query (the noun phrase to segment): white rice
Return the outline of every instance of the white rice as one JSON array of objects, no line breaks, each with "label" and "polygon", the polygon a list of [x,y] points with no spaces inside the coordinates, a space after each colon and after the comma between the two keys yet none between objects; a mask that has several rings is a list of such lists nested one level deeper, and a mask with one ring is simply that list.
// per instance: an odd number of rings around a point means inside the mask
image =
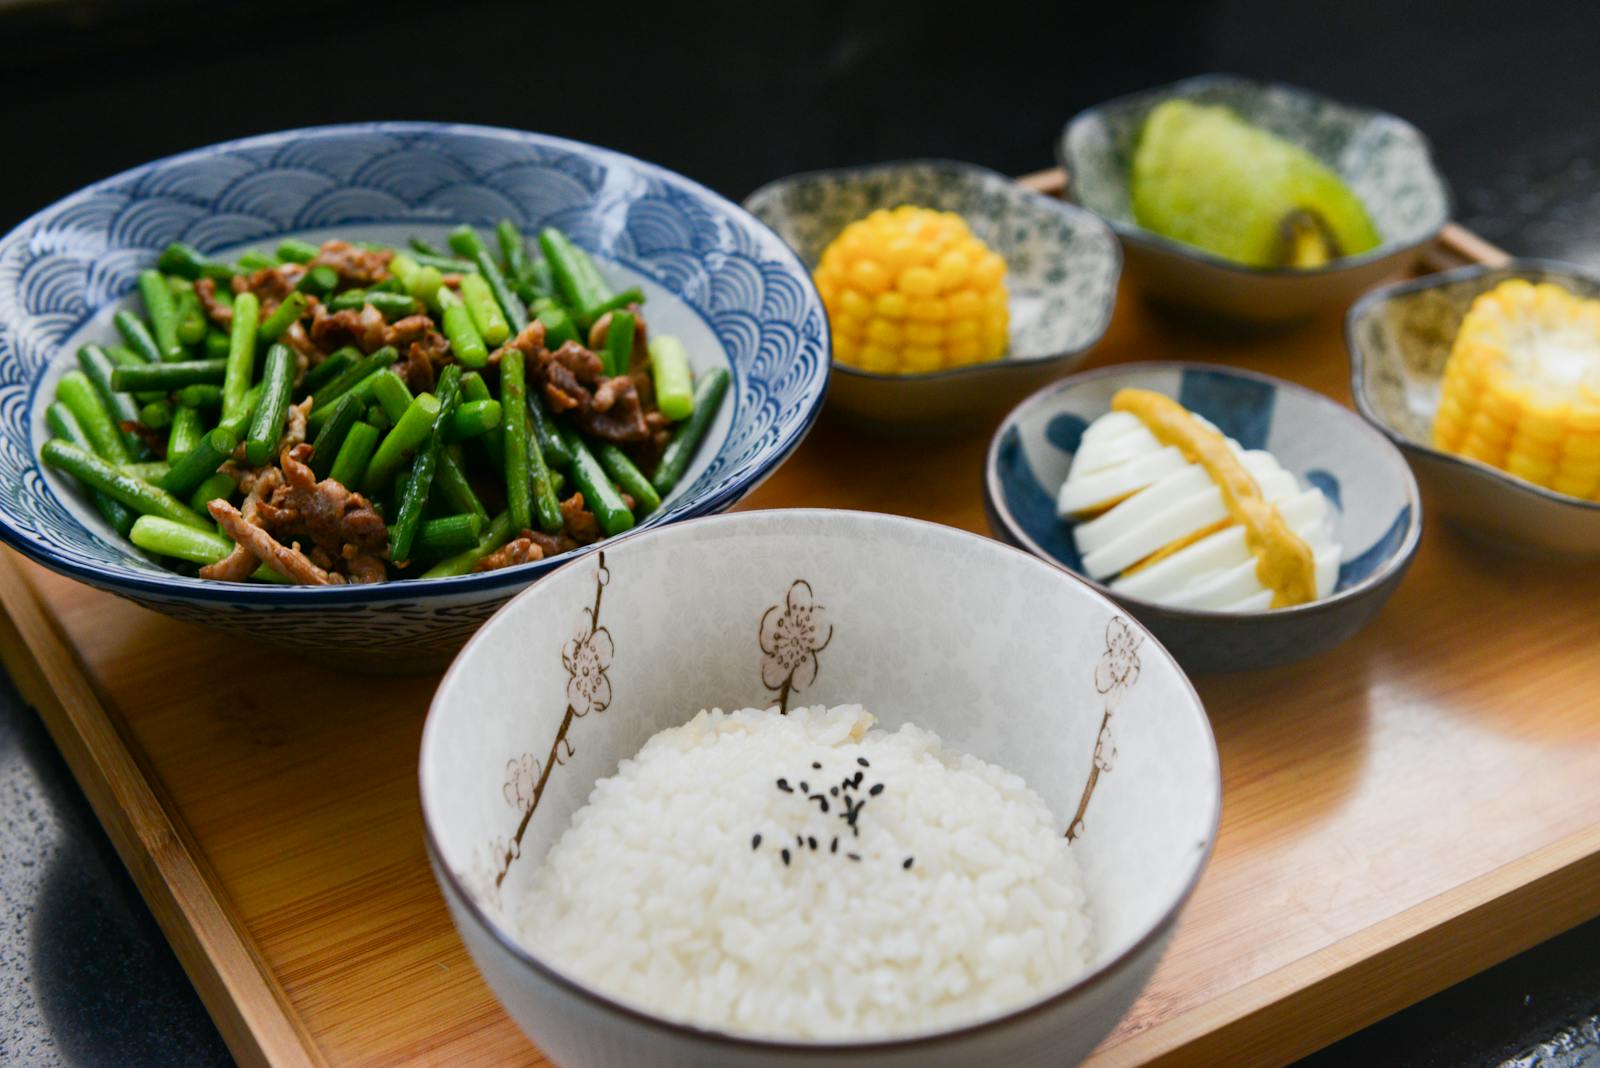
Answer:
[{"label": "white rice", "polygon": [[[886,734],[860,706],[816,707],[780,715],[774,710],[703,711],[684,726],[660,732],[596,789],[541,865],[521,916],[526,944],[554,967],[610,996],[661,1016],[706,1028],[761,1036],[842,1040],[896,1036],[959,1025],[1016,1008],[1058,988],[1087,968],[1091,929],[1079,870],[1055,817],[1017,775],[942,746],[938,736],[910,725]],[[852,834],[839,797],[866,797]],[[830,791],[861,772],[861,787]]]}]

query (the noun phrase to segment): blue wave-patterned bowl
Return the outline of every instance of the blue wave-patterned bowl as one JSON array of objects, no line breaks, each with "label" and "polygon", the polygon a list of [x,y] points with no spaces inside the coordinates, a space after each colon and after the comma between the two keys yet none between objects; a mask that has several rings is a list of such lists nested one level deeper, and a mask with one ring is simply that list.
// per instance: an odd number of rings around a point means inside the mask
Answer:
[{"label": "blue wave-patterned bowl", "polygon": [[595,254],[614,282],[644,288],[653,328],[682,337],[698,369],[725,363],[735,386],[681,488],[640,529],[725,510],[750,491],[798,445],[819,412],[831,360],[825,311],[802,263],[778,237],[741,208],[677,174],[611,151],[553,137],[491,128],[423,123],[380,123],[290,131],[221,144],[152,163],[95,184],[43,210],[0,240],[0,538],[45,566],[179,618],[260,636],[319,653],[411,664],[442,660],[506,599],[569,557],[479,575],[362,587],[300,588],[207,583],[171,573],[145,557],[101,521],[74,484],[39,465],[44,409],[79,343],[112,340],[111,314],[132,299],[135,276],[175,239],[215,252],[301,235],[316,239],[337,235],[398,242],[411,233],[439,239],[454,224],[512,218],[528,233],[553,223]]},{"label": "blue wave-patterned bowl", "polygon": [[[1233,368],[1200,364],[1154,362],[1112,366],[1071,376],[1037,392],[1004,419],[991,443],[985,469],[985,498],[991,527],[997,536],[1075,574],[1123,605],[1155,634],[1187,670],[1197,673],[1254,669],[1292,662],[1328,650],[1357,632],[1380,609],[1407,570],[1421,537],[1422,509],[1416,481],[1396,447],[1353,412],[1318,393],[1281,380]],[[1263,612],[1204,611],[1160,605],[1121,593],[1084,576],[1071,525],[1057,516],[1056,499],[1085,428],[1109,409],[1114,393],[1130,386],[1168,395],[1211,421],[1247,449],[1267,449],[1303,483],[1318,486],[1334,506],[1335,534],[1344,551],[1336,589],[1329,597],[1309,604]]]}]

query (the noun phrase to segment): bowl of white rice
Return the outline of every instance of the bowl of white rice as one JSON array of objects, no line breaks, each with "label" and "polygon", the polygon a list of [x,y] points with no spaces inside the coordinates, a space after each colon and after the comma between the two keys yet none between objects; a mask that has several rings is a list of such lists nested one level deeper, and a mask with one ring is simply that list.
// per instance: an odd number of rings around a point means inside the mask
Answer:
[{"label": "bowl of white rice", "polygon": [[715,516],[625,538],[552,574],[511,601],[468,643],[439,687],[424,730],[419,777],[429,856],[455,923],[477,966],[509,1014],[552,1061],[567,1068],[734,1065],[1060,1065],[1081,1061],[1121,1019],[1144,986],[1212,849],[1221,805],[1217,752],[1204,710],[1187,679],[1156,639],[1088,584],[1023,553],[965,532],[897,517],[822,509]]}]

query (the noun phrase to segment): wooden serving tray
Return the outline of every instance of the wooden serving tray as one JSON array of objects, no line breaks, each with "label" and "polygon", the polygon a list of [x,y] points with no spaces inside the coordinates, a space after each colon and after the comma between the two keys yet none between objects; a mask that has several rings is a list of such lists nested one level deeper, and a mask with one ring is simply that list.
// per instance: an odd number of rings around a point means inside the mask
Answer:
[{"label": "wooden serving tray", "polygon": [[[1413,569],[1378,619],[1346,646],[1294,667],[1198,681],[1219,741],[1226,800],[1215,855],[1149,988],[1091,1063],[1281,1065],[1600,912],[1600,572],[1510,556],[1429,522]],[[351,678],[149,612],[0,552],[0,648],[6,668],[43,717],[235,1054],[243,1064],[546,1063],[497,1006],[454,933],[424,856],[415,769],[421,727],[435,677]],[[866,436],[824,418],[800,450],[744,507],[831,506],[898,512],[984,532],[980,477],[990,427],[959,438],[889,439]],[[1290,378],[1348,402],[1341,317],[1335,312],[1296,332],[1243,340],[1196,336],[1162,322],[1126,292],[1092,364],[1152,358],[1224,361]],[[1454,227],[1428,255],[1434,266],[1504,255]],[[1034,187],[1059,189],[1060,176],[1027,178]]]}]

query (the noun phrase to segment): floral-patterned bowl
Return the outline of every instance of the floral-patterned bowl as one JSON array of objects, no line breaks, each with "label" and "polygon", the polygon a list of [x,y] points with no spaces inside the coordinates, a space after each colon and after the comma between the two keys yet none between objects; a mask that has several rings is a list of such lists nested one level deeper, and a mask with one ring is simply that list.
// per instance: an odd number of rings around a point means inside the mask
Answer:
[{"label": "floral-patterned bowl", "polygon": [[[1378,282],[1408,272],[1421,250],[1449,220],[1451,201],[1447,185],[1433,163],[1427,139],[1409,123],[1383,112],[1337,102],[1304,89],[1214,73],[1118,98],[1083,111],[1066,126],[1058,143],[1058,158],[1068,174],[1068,196],[1105,219],[1122,239],[1130,276],[1146,294],[1162,302],[1238,322],[1267,325],[1297,321],[1323,308],[1345,304]],[[1130,165],[1146,115],[1158,104],[1175,97],[1228,106],[1246,120],[1304,148],[1338,173],[1366,206],[1383,239],[1378,248],[1313,269],[1268,269],[1242,265],[1144,229],[1134,221],[1129,202]]]},{"label": "floral-patterned bowl", "polygon": [[1376,290],[1360,300],[1348,313],[1345,332],[1351,360],[1351,392],[1362,415],[1398,446],[1412,466],[1431,512],[1496,543],[1559,557],[1600,558],[1600,503],[1555,492],[1483,463],[1441,451],[1431,445],[1431,429],[1439,398],[1443,369],[1462,319],[1477,296],[1512,278],[1554,283],[1584,297],[1600,298],[1600,274],[1567,265],[1523,259],[1501,267],[1467,267]]},{"label": "floral-patterned bowl", "polygon": [[[1181,669],[1146,630],[1086,584],[1011,547],[950,528],[884,515],[825,509],[738,513],[673,525],[616,544],[556,572],[512,601],[462,651],[435,695],[420,746],[420,790],[429,855],[458,931],[504,1008],[555,1063],[597,1068],[816,1065],[927,1068],[988,1063],[1026,1068],[1077,1063],[1113,1027],[1142,989],[1212,848],[1220,809],[1219,761],[1204,709]],[[1007,1015],[953,1030],[859,1044],[784,1042],[691,1028],[618,1002],[545,964],[519,937],[518,911],[536,869],[594,787],[656,732],[686,722],[698,709],[861,703],[890,729],[912,720],[967,752],[1020,774],[1050,805],[1083,870],[1096,949],[1088,974]]]},{"label": "floral-patterned bowl", "polygon": [[826,315],[808,273],[785,244],[742,209],[688,179],[621,154],[558,138],[506,130],[425,123],[374,123],[291,131],[221,144],[152,163],[97,183],[43,210],[0,240],[0,539],[46,566],[176,617],[275,640],[340,662],[415,669],[441,664],[495,608],[560,563],[551,561],[451,579],[323,588],[210,583],[165,570],[110,530],[71,481],[41,467],[37,452],[48,436],[44,410],[79,343],[113,338],[112,314],[131,301],[135,277],[172,240],[185,240],[208,252],[272,243],[285,236],[354,237],[397,243],[414,234],[439,240],[453,224],[512,218],[527,232],[555,223],[592,251],[614,282],[643,287],[652,325],[683,338],[698,370],[720,365],[731,368],[734,387],[680,489],[641,526],[652,527],[726,509],[756,486],[798,445],[820,410],[830,365]]},{"label": "floral-patterned bowl", "polygon": [[977,236],[1006,259],[1011,321],[1008,354],[1000,360],[925,374],[893,375],[869,372],[836,361],[828,396],[830,406],[858,424],[884,431],[960,429],[998,416],[1027,393],[1081,362],[1103,336],[1111,317],[1122,258],[1112,233],[1090,213],[1028,190],[1002,175],[970,164],[937,160],[915,160],[794,175],[768,184],[746,198],[744,205],[796,249],[809,268],[815,269],[825,248],[847,225],[877,209],[909,204],[961,214]]},{"label": "floral-patterned bowl", "polygon": [[1326,651],[1354,634],[1378,612],[1407,570],[1421,537],[1422,509],[1416,482],[1399,451],[1353,412],[1315,392],[1275,378],[1221,366],[1174,362],[1119,365],[1074,375],[1036,393],[1005,418],[991,443],[985,467],[985,503],[995,535],[1092,582],[1084,575],[1071,524],[1057,516],[1056,501],[1085,428],[1108,410],[1115,392],[1131,386],[1168,395],[1209,420],[1247,449],[1266,449],[1301,482],[1321,489],[1335,509],[1335,536],[1343,551],[1337,585],[1330,597],[1306,605],[1258,612],[1205,611],[1160,605],[1093,583],[1151,629],[1191,673],[1257,669],[1291,662]]}]

